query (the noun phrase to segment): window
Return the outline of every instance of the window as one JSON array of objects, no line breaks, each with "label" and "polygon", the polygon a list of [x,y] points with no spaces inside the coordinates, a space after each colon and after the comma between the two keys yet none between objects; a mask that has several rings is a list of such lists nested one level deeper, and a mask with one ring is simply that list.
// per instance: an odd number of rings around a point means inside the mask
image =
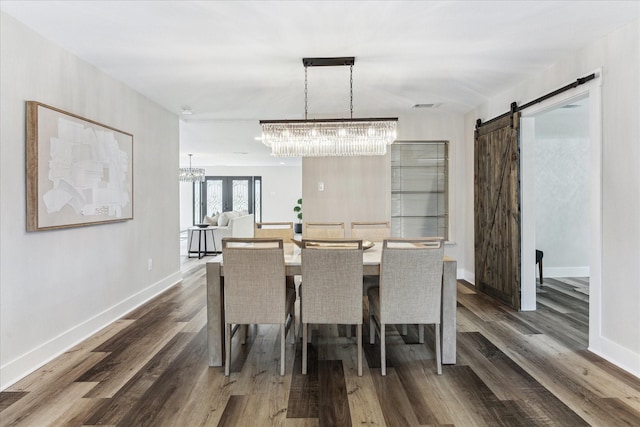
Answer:
[{"label": "window", "polygon": [[261,221],[261,177],[257,176],[249,177],[233,177],[207,176],[204,183],[194,182],[194,196],[193,200],[194,206],[194,224],[203,222],[201,220],[207,215],[212,216],[218,213],[229,211],[240,211],[244,210],[254,214],[256,223]]},{"label": "window", "polygon": [[448,215],[448,141],[403,142],[399,141],[391,145],[391,230],[392,236],[406,237],[444,237],[447,241],[449,237],[448,228],[449,224]]}]

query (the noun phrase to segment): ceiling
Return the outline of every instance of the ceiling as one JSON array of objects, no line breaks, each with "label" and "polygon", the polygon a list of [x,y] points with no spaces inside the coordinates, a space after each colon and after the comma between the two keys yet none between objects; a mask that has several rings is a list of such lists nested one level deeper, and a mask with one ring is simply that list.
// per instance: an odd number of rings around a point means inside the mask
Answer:
[{"label": "ceiling", "polygon": [[[274,159],[256,138],[260,135],[259,119],[297,119],[304,117],[304,57],[356,56],[353,72],[354,117],[397,116],[410,111],[415,104],[436,104],[435,111],[463,113],[545,69],[573,52],[640,16],[640,1],[207,1],[0,1],[1,10],[181,117],[181,164],[189,163],[187,153],[194,153],[193,165],[260,165],[299,164],[299,159]],[[316,67],[308,69],[309,117],[349,117],[349,67]],[[191,108],[192,115],[181,115],[184,106]]]}]

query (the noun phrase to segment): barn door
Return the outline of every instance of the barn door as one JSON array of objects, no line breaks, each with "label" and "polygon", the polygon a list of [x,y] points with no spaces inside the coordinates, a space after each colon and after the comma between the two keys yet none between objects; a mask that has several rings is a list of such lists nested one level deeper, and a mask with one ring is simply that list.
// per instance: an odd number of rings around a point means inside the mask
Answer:
[{"label": "barn door", "polygon": [[521,244],[520,232],[519,137],[519,115],[513,106],[511,114],[486,124],[478,124],[475,134],[475,263],[475,280],[478,290],[496,298],[516,309],[520,310]]}]

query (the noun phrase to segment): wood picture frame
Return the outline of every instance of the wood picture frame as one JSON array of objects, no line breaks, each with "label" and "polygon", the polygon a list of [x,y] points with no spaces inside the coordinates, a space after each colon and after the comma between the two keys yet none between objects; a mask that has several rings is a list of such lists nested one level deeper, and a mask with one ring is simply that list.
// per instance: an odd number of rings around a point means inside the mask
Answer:
[{"label": "wood picture frame", "polygon": [[133,219],[133,135],[62,110],[34,101],[26,101],[26,194],[27,231],[39,231],[124,221]]}]

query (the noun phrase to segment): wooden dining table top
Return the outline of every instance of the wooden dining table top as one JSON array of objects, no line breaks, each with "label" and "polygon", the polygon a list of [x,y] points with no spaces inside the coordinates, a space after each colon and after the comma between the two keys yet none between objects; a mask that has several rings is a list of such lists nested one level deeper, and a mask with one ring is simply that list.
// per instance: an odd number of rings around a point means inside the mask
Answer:
[{"label": "wooden dining table top", "polygon": [[[373,246],[371,248],[363,250],[363,266],[375,266],[379,267],[382,255],[382,242],[373,242]],[[284,252],[285,266],[290,267],[301,267],[301,250],[298,245],[291,243],[284,243]],[[220,254],[213,258],[211,262],[219,262],[222,268],[224,264],[222,254]],[[455,260],[445,255],[444,260],[445,263],[450,262],[455,262]],[[372,274],[370,273],[364,272],[367,274]]]}]

